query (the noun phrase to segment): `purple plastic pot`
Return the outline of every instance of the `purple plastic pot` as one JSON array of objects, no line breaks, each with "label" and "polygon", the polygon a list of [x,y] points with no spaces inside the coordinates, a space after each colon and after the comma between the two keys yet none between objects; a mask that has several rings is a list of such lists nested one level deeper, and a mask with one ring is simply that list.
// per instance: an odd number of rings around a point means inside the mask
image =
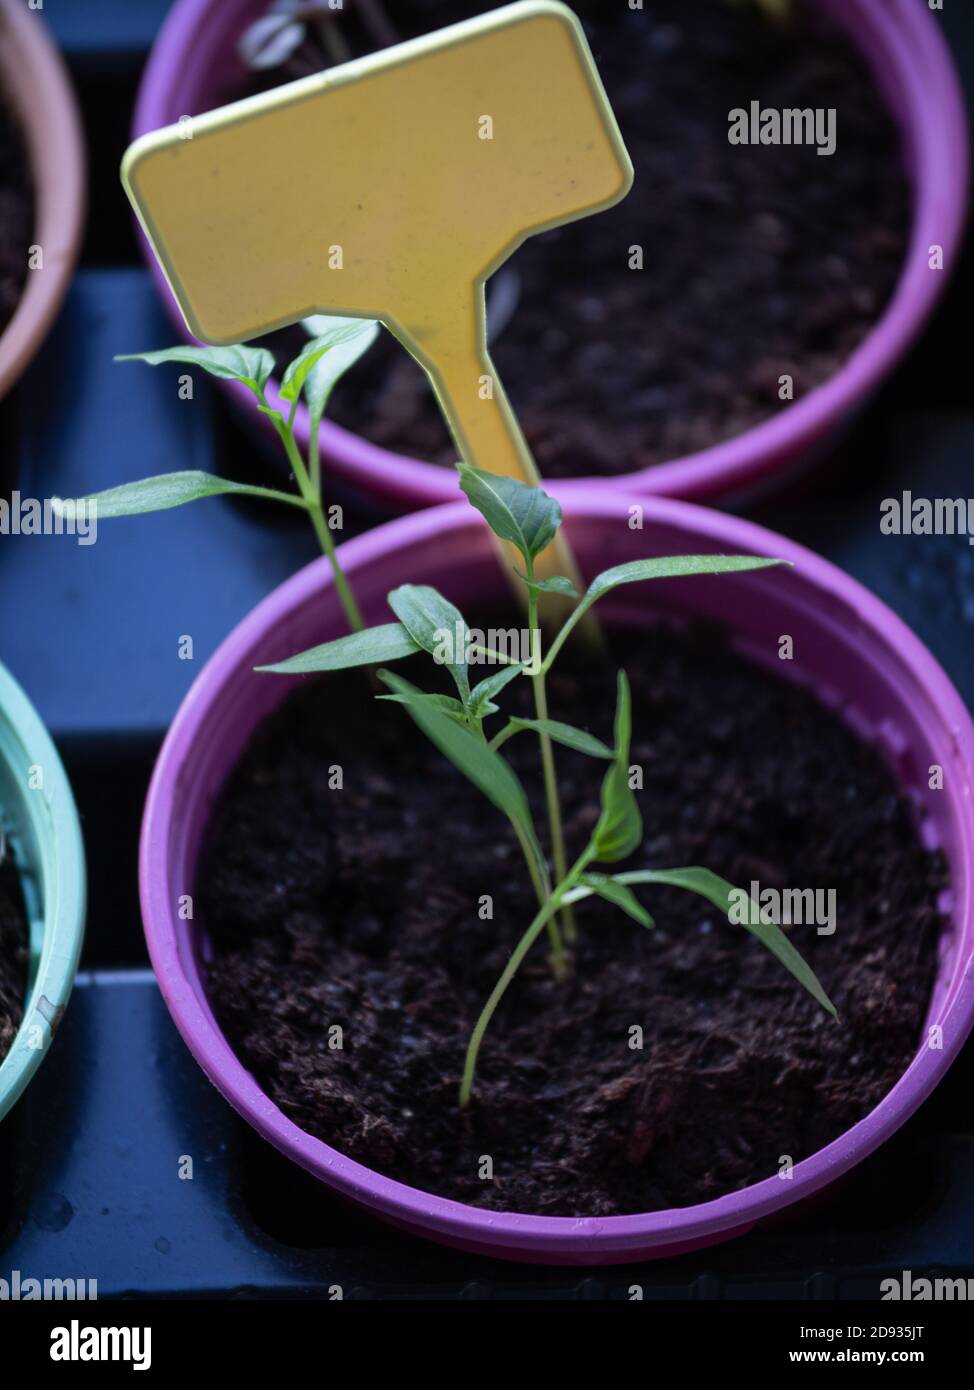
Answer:
[{"label": "purple plastic pot", "polygon": [[[937,19],[923,0],[818,0],[818,4],[846,29],[868,63],[900,127],[906,163],[915,191],[912,237],[898,287],[880,321],[838,373],[824,385],[755,428],[706,450],[622,477],[599,480],[602,488],[701,499],[726,499],[769,486],[818,454],[818,449],[886,377],[917,336],[945,285],[946,273],[928,269],[929,246],[943,245],[947,270],[953,267],[961,236],[967,199],[968,143],[962,91]],[[177,0],[160,32],[144,74],[135,115],[135,136],[216,106],[246,81],[235,43],[245,26],[268,8],[268,0]],[[398,511],[456,499],[459,487],[453,470],[393,453],[327,421],[321,427],[321,448],[332,474]],[[189,335],[151,249],[143,242],[149,265],[181,333]],[[221,384],[250,410],[254,402],[245,388],[229,381]],[[302,405],[298,418],[298,438],[306,447],[310,422]]]},{"label": "purple plastic pot", "polygon": [[[645,532],[630,530],[627,501],[577,493],[567,504],[568,535],[587,577],[613,564],[654,553],[749,552],[783,557],[796,566],[721,579],[695,579],[630,586],[603,601],[602,616],[640,625],[661,614],[708,617],[728,622],[737,648],[811,686],[885,753],[915,804],[923,841],[945,853],[953,879],[928,1023],[944,1030],[941,1050],[921,1045],[908,1071],[870,1114],[833,1143],[797,1164],[789,1182],[776,1177],[695,1207],[597,1219],[554,1218],[488,1212],[437,1197],[382,1176],[300,1130],[270,1099],[232,1051],[211,1011],[204,986],[205,923],[178,919],[179,896],[192,892],[201,838],[217,794],[257,727],[288,692],[292,681],[253,674],[255,664],[275,661],[344,631],[327,562],[317,560],[271,594],[225,641],[192,686],[164,743],[148,795],[141,842],[141,895],[147,941],[160,986],[182,1036],[214,1084],[259,1133],[333,1189],[386,1220],[435,1240],[507,1258],[558,1263],[608,1263],[675,1253],[729,1238],[834,1180],[882,1143],[928,1096],[958,1052],[974,1021],[974,726],[960,698],[933,658],[897,617],[865,589],[823,559],[749,522],[669,499],[652,499]],[[491,539],[476,513],[464,502],[399,519],[343,545],[342,558],[369,621],[387,621],[386,592],[403,581],[435,584],[460,605],[510,597]],[[794,637],[796,661],[777,662],[778,637],[785,632]],[[930,791],[928,769],[934,762],[944,767],[944,790]]]}]

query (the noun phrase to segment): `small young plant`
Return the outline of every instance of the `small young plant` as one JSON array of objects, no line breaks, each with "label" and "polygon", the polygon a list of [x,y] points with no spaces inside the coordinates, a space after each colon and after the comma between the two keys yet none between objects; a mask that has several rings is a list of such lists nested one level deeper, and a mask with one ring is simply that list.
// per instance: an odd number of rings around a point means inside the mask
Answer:
[{"label": "small young plant", "polygon": [[[359,632],[365,627],[361,612],[339,561],[323,503],[318,431],[334,386],[375,340],[380,327],[375,321],[315,316],[304,321],[309,339],[284,372],[279,393],[285,409],[272,408],[264,393],[277,364],[268,349],[243,345],[182,347],[116,357],[116,362],[141,361],[153,366],[172,363],[198,367],[214,377],[239,382],[253,394],[258,410],[270,418],[285,451],[298,490],[297,494],[262,486],[238,483],[201,471],[180,471],[131,482],[74,501],[54,500],[55,511],[71,516],[79,506],[94,506],[98,519],[164,510],[215,495],[244,495],[297,507],[307,512],[320,545],[331,566],[337,592],[350,629]],[[294,435],[296,413],[303,396],[310,418],[310,438],[307,459],[303,457]]]},{"label": "small young plant", "polygon": [[[425,651],[446,666],[457,690],[455,696],[424,691],[397,674],[381,668],[377,676],[390,693],[377,698],[403,705],[421,731],[510,822],[521,847],[539,905],[476,1021],[467,1048],[459,1094],[461,1108],[470,1103],[480,1047],[496,1008],[538,937],[547,931],[555,972],[565,969],[565,947],[556,919],[564,910],[597,895],[647,928],[654,922],[633,891],[634,886],[668,885],[694,892],[729,917],[734,887],[706,868],[694,867],[607,872],[605,868],[630,858],[642,840],[642,818],[629,781],[631,714],[629,683],[624,671],[618,671],[612,748],[585,731],[549,717],[545,694],[538,703],[538,690],[573,630],[597,601],[620,586],[664,578],[734,574],[784,563],[759,556],[698,555],[642,559],[615,566],[596,576],[581,597],[566,578],[535,579],[535,561],[561,525],[561,506],[540,488],[461,465],[461,487],[499,539],[514,544],[524,564],[516,572],[527,589],[532,645],[531,662],[518,662],[493,649],[475,644],[461,612],[433,587],[404,584],[388,593],[388,602],[397,620],[320,645],[260,671],[289,675],[328,671],[397,660]],[[510,739],[527,730],[609,764],[601,786],[600,814],[586,845],[571,865],[557,864],[552,878],[521,780],[501,751]],[[833,1017],[836,1011],[811,968],[777,925],[759,911],[744,925]],[[521,677],[535,682],[537,718],[509,717],[490,735],[484,724],[500,714],[499,698]],[[538,617],[539,600],[549,593],[579,600],[544,653]],[[468,661],[472,655],[498,664],[498,670],[472,686]],[[561,824],[560,813],[550,816],[552,826]]]},{"label": "small young plant", "polygon": [[[626,673],[618,672],[612,748],[585,731],[550,717],[545,679],[569,637],[597,601],[620,586],[663,578],[732,574],[782,564],[768,557],[703,555],[650,558],[615,566],[596,576],[582,596],[566,577],[537,578],[536,561],[562,525],[561,506],[540,488],[460,464],[460,487],[497,537],[518,551],[522,565],[514,571],[525,590],[532,651],[527,662],[475,643],[459,609],[431,586],[402,584],[387,596],[396,621],[367,628],[343,570],[325,517],[317,434],[334,384],[374,341],[379,326],[372,321],[317,318],[305,322],[312,337],[283,373],[280,394],[284,410],[270,405],[265,391],[276,364],[267,349],[248,347],[182,347],[117,359],[190,365],[246,386],[280,437],[297,485],[297,493],[233,482],[199,471],[176,472],[128,483],[79,500],[96,507],[99,519],[164,510],[212,495],[250,495],[305,509],[328,560],[351,633],[259,670],[286,676],[379,665],[378,678],[389,692],[377,698],[403,705],[421,731],[510,822],[522,850],[538,906],[476,1021],[466,1052],[459,1095],[461,1108],[470,1104],[480,1046],[498,1005],[542,931],[547,933],[553,970],[559,979],[567,969],[565,942],[574,939],[573,906],[598,895],[647,928],[654,922],[633,891],[634,886],[670,885],[696,893],[728,915],[739,894],[728,882],[702,867],[604,872],[632,856],[642,839],[642,817],[629,783],[630,697]],[[552,748],[555,743],[608,763],[601,789],[599,818],[587,843],[570,867],[566,855]],[[522,783],[501,749],[522,731],[539,737],[554,873],[549,868]],[[836,1014],[818,979],[785,934],[756,907],[745,925],[829,1014]],[[382,665],[424,652],[449,670],[457,695],[425,692]],[[502,712],[498,700],[521,677],[532,683],[536,718],[510,716],[489,734],[484,724]],[[539,617],[545,595],[578,600],[545,652]],[[303,457],[294,436],[295,413],[303,396],[311,423],[308,457]],[[497,669],[476,684],[470,684],[470,656],[496,664]],[[66,515],[78,500],[56,504]]]}]

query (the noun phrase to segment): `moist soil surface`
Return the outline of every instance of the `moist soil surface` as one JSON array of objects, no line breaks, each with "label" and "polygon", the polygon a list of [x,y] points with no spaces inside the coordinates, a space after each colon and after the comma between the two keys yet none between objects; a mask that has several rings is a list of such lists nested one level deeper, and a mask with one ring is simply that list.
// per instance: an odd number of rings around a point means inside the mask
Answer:
[{"label": "moist soil surface", "polygon": [[32,236],[34,209],[29,166],[21,132],[0,91],[0,333],[5,328],[19,304],[28,271],[28,250]]},{"label": "moist soil surface", "polygon": [[0,1062],[5,1057],[13,1041],[22,1018],[27,986],[29,955],[27,923],[19,879],[16,868],[8,852],[5,857],[0,854]]},{"label": "moist soil surface", "polygon": [[[784,408],[778,378],[792,376],[796,400],[832,376],[877,321],[895,286],[907,246],[909,203],[896,128],[863,64],[840,34],[806,18],[810,7],[797,5],[791,23],[770,23],[756,6],[714,0],[648,0],[640,13],[626,3],[576,2],[636,170],[634,188],[617,208],[527,241],[492,283],[498,302],[518,298],[507,325],[491,333],[493,356],[545,477],[619,474],[677,458],[737,435]],[[421,369],[386,333],[335,392],[330,417],[381,446],[423,459],[451,465],[456,456]],[[814,146],[731,146],[727,114],[754,101],[764,108],[836,109],[836,153],[821,157]],[[482,0],[387,5],[403,38],[482,12]],[[288,80],[328,64],[324,50],[310,41],[271,80]],[[375,48],[353,0],[340,24],[353,54]],[[299,327],[270,339],[282,365],[306,341]],[[629,269],[630,247],[643,247],[643,269]]]},{"label": "moist soil surface", "polygon": [[[809,924],[787,928],[841,1013],[834,1023],[756,940],[697,897],[672,889],[638,890],[658,925],[649,931],[598,900],[580,904],[573,973],[561,986],[552,981],[545,944],[539,941],[498,1009],[482,1047],[472,1108],[461,1114],[456,1095],[469,1031],[534,909],[523,861],[506,821],[426,744],[401,707],[375,705],[360,672],[304,684],[264,726],[221,795],[207,834],[197,885],[199,916],[212,940],[209,987],[220,1025],[269,1096],[296,1124],[370,1167],[419,1188],[485,1208],[564,1215],[611,1215],[693,1204],[775,1175],[781,1154],[803,1159],[867,1114],[907,1068],[918,1043],[934,976],[944,862],[921,848],[907,807],[875,752],[811,697],[726,652],[717,636],[657,628],[614,654],[631,672],[634,718],[632,761],[644,768],[644,842],[632,866],[705,865],[739,885],[836,889],[837,927],[828,937]],[[553,674],[551,712],[611,742],[612,666]],[[558,763],[570,850],[581,848],[594,821],[604,764],[559,748]],[[540,793],[536,745],[524,734],[505,746],[530,792]],[[493,1182],[477,1176],[485,1153],[493,1157]],[[343,790],[328,787],[335,764],[343,769]],[[482,895],[493,898],[493,920],[480,917]],[[343,1050],[328,1046],[334,1025],[343,1029]],[[635,1025],[643,1030],[642,1050],[629,1047]]]}]

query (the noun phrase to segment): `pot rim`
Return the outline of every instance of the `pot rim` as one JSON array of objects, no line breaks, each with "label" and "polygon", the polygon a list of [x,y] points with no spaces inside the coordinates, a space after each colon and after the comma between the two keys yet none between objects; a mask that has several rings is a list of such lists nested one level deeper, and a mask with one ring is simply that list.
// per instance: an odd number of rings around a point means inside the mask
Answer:
[{"label": "pot rim", "polygon": [[[163,744],[148,793],[140,846],[140,889],[147,944],[160,987],[181,1035],[210,1079],[251,1126],[283,1152],[343,1194],[394,1221],[450,1243],[459,1243],[503,1256],[515,1248],[523,1258],[606,1260],[686,1242],[704,1242],[733,1232],[820,1189],[878,1147],[920,1105],[946,1071],[974,1023],[974,955],[958,968],[941,1022],[946,1023],[942,1051],[921,1046],[908,1069],[870,1113],[828,1145],[797,1163],[787,1185],[775,1177],[692,1207],[598,1218],[551,1217],[484,1211],[387,1178],[301,1130],[278,1109],[232,1051],[215,1019],[200,1006],[181,959],[168,872],[168,848],[176,793],[185,794],[185,771],[214,697],[237,673],[258,639],[309,598],[331,588],[329,565],[324,558],[312,562],[263,600],[220,645],[188,692]],[[974,920],[974,821],[969,814],[974,784],[974,723],[944,671],[905,623],[862,585],[816,554],[753,523],[684,502],[654,498],[653,517],[730,550],[773,555],[793,562],[812,586],[835,596],[907,666],[942,725],[949,729],[960,776],[943,779],[954,804],[965,803],[966,816],[959,816],[961,843],[952,914],[956,929]],[[343,544],[342,561],[352,577],[412,544],[430,544],[456,527],[476,527],[479,520],[465,501],[405,516]],[[626,524],[628,501],[578,488],[560,493],[569,519]]]},{"label": "pot rim", "polygon": [[65,297],[80,247],[86,204],[86,156],[77,102],[63,61],[40,16],[30,12],[20,0],[0,0],[0,77],[9,106],[22,131],[34,184],[35,206],[33,240],[44,249],[44,270],[38,273],[29,271],[21,298],[0,339],[0,397],[4,396],[30,363],[50,329]]},{"label": "pot rim", "polygon": [[[763,422],[734,437],[694,453],[627,474],[571,482],[594,482],[606,489],[698,499],[719,497],[758,484],[835,430],[844,418],[886,377],[918,335],[944,289],[959,248],[966,215],[970,164],[965,100],[950,50],[934,15],[921,0],[820,0],[847,31],[851,41],[870,66],[904,138],[915,191],[909,245],[897,285],[885,310],[858,348],[825,383]],[[456,500],[459,486],[452,469],[389,451],[326,419],[321,426],[320,445],[333,474],[400,510]],[[132,130],[134,137],[178,120],[186,53],[192,53],[210,27],[217,0],[178,0],[169,13],[151,53],[139,93]],[[182,334],[192,340],[156,258],[140,233],[144,254],[167,309]],[[944,246],[946,270],[937,274],[928,268],[929,246],[934,243]],[[309,443],[309,417],[302,403],[296,415],[296,434],[303,448]],[[252,408],[252,396],[242,384],[228,381],[220,385]],[[267,393],[272,406],[280,407],[276,376]],[[255,0],[234,0],[237,10],[242,3],[256,9]]]},{"label": "pot rim", "polygon": [[[39,886],[43,907],[39,913],[27,906],[30,919],[31,977],[23,1017],[10,1049],[0,1064],[0,1120],[21,1095],[49,1049],[72,990],[83,943],[86,901],[86,868],[80,821],[67,775],[51,737],[25,692],[5,667],[0,664],[0,756],[14,779],[24,784],[19,808],[37,858],[17,867]],[[43,768],[43,789],[29,790],[26,785],[26,772],[33,764]],[[41,1027],[44,1046],[28,1042],[28,1030]]]}]

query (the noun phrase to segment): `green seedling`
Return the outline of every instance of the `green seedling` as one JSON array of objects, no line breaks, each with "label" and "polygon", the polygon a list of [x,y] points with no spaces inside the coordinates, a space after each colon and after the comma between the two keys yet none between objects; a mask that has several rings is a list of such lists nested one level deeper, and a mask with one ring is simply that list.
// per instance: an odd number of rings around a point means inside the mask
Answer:
[{"label": "green seedling", "polygon": [[[323,499],[318,435],[330,395],[339,380],[373,343],[380,329],[376,321],[316,316],[304,321],[310,338],[284,372],[279,390],[283,409],[271,407],[264,392],[277,364],[270,350],[245,345],[182,347],[117,357],[116,362],[141,361],[153,366],[172,363],[198,367],[215,377],[242,383],[252,394],[258,410],[270,418],[282,444],[297,487],[297,493],[230,481],[202,471],[179,471],[128,483],[74,501],[54,500],[55,511],[67,516],[80,506],[93,506],[99,519],[165,510],[215,495],[248,496],[300,508],[308,514],[321,548],[332,568],[336,589],[351,631],[364,629],[362,614],[338,558]],[[310,439],[307,458],[303,457],[294,435],[295,417],[303,396],[310,418]]]},{"label": "green seedling", "polygon": [[[582,595],[565,576],[538,577],[536,560],[555,538],[563,521],[559,504],[542,490],[511,478],[460,464],[460,487],[497,536],[521,558],[515,573],[526,594],[531,650],[526,661],[475,642],[461,612],[433,587],[402,584],[387,596],[395,621],[367,628],[340,562],[325,516],[317,433],[335,383],[372,343],[379,329],[374,321],[316,318],[305,323],[312,337],[282,375],[280,395],[284,409],[272,407],[264,392],[276,365],[267,349],[244,346],[178,348],[117,359],[198,366],[213,376],[241,382],[272,421],[293,472],[297,493],[239,483],[195,470],[142,479],[81,499],[102,518],[164,510],[214,495],[250,495],[306,510],[330,564],[350,633],[261,670],[286,676],[374,666],[387,692],[377,698],[403,706],[422,732],[510,822],[522,851],[538,907],[483,1008],[470,1037],[460,1088],[460,1107],[469,1106],[480,1047],[497,1006],[538,937],[546,931],[556,978],[567,974],[567,951],[575,937],[574,906],[596,895],[648,928],[653,920],[633,891],[634,886],[670,885],[694,892],[728,915],[737,890],[709,870],[697,867],[606,873],[603,868],[629,859],[642,840],[642,819],[629,781],[630,699],[626,673],[619,672],[612,748],[585,730],[549,717],[546,677],[567,640],[600,598],[624,585],[657,579],[741,573],[783,563],[767,557],[705,555],[649,558],[616,566],[597,575]],[[600,814],[586,847],[568,867],[553,752],[555,743],[605,762]],[[551,868],[542,847],[524,787],[501,750],[521,732],[538,736],[551,844]],[[830,1014],[836,1012],[812,970],[778,926],[758,909],[743,927],[757,937]],[[384,667],[424,651],[449,672],[457,694],[426,692]],[[536,718],[509,716],[488,731],[487,721],[501,715],[500,699],[518,678],[531,681]],[[545,652],[540,621],[543,600],[576,602]],[[311,418],[309,453],[305,460],[293,435],[297,406],[303,396]],[[476,684],[471,679],[472,663],[483,660],[497,667]],[[79,501],[55,504],[66,515]]]},{"label": "green seedling", "polygon": [[[618,565],[598,575],[581,596],[566,579],[535,579],[535,560],[561,526],[561,506],[540,488],[461,465],[461,487],[496,535],[518,550],[524,567],[516,571],[528,591],[532,649],[528,663],[475,642],[460,611],[433,587],[404,584],[388,593],[390,607],[396,620],[321,645],[259,670],[286,676],[392,662],[423,652],[448,669],[456,694],[427,692],[386,668],[377,672],[388,693],[377,698],[402,705],[423,733],[509,821],[520,844],[539,905],[477,1019],[469,1041],[460,1088],[460,1107],[470,1103],[479,1051],[494,1012],[538,937],[547,931],[555,973],[562,976],[566,967],[565,943],[557,918],[593,895],[608,901],[644,927],[653,927],[653,920],[633,891],[634,887],[668,885],[694,892],[729,916],[734,888],[707,868],[692,867],[610,873],[604,867],[627,861],[642,841],[642,818],[630,781],[631,709],[626,673],[619,671],[612,748],[586,731],[548,717],[545,677],[578,623],[599,599],[621,586],[658,579],[742,573],[783,563],[767,557],[704,555],[650,558]],[[570,867],[553,845],[554,875],[550,873],[523,785],[501,750],[520,732],[534,732],[547,742],[564,745],[608,764],[601,788],[600,814],[587,843]],[[766,915],[756,911],[753,925],[744,924],[827,1012],[836,1012],[818,979],[785,934]],[[518,678],[532,681],[538,718],[507,717],[492,734],[484,726],[501,713],[499,701]],[[549,593],[578,600],[545,653],[538,621],[538,603]],[[551,831],[562,826],[552,768],[542,756]],[[497,663],[498,669],[475,685],[471,679],[471,657]]]},{"label": "green seedling", "polygon": [[[268,349],[244,345],[183,347],[117,357],[117,361],[141,361],[153,366],[173,363],[199,367],[214,377],[237,381],[250,390],[258,410],[270,418],[281,441],[298,489],[295,493],[232,481],[199,471],[181,471],[124,484],[81,499],[54,502],[55,511],[75,515],[79,506],[93,507],[99,519],[164,510],[217,494],[256,497],[306,510],[320,544],[331,565],[338,594],[351,632],[361,632],[365,624],[357,601],[339,560],[323,503],[318,431],[334,386],[373,343],[380,329],[377,321],[317,315],[303,321],[310,339],[282,374],[280,394],[286,410],[276,409],[267,401],[266,388],[277,364]],[[480,507],[491,506],[497,534],[518,544],[525,560],[530,628],[537,628],[538,593],[573,593],[573,587],[567,579],[534,580],[534,559],[554,536],[557,528],[528,517],[505,516],[503,482],[467,469],[462,486],[478,490]],[[540,743],[555,871],[561,879],[567,867],[546,698],[544,674],[539,665],[531,670],[538,721],[534,727]],[[308,457],[303,458],[293,432],[297,409],[303,396],[310,418]],[[571,939],[574,931],[571,906],[561,909],[565,934]],[[383,653],[362,663],[393,659]],[[561,954],[556,952],[556,969],[561,970]]]}]

